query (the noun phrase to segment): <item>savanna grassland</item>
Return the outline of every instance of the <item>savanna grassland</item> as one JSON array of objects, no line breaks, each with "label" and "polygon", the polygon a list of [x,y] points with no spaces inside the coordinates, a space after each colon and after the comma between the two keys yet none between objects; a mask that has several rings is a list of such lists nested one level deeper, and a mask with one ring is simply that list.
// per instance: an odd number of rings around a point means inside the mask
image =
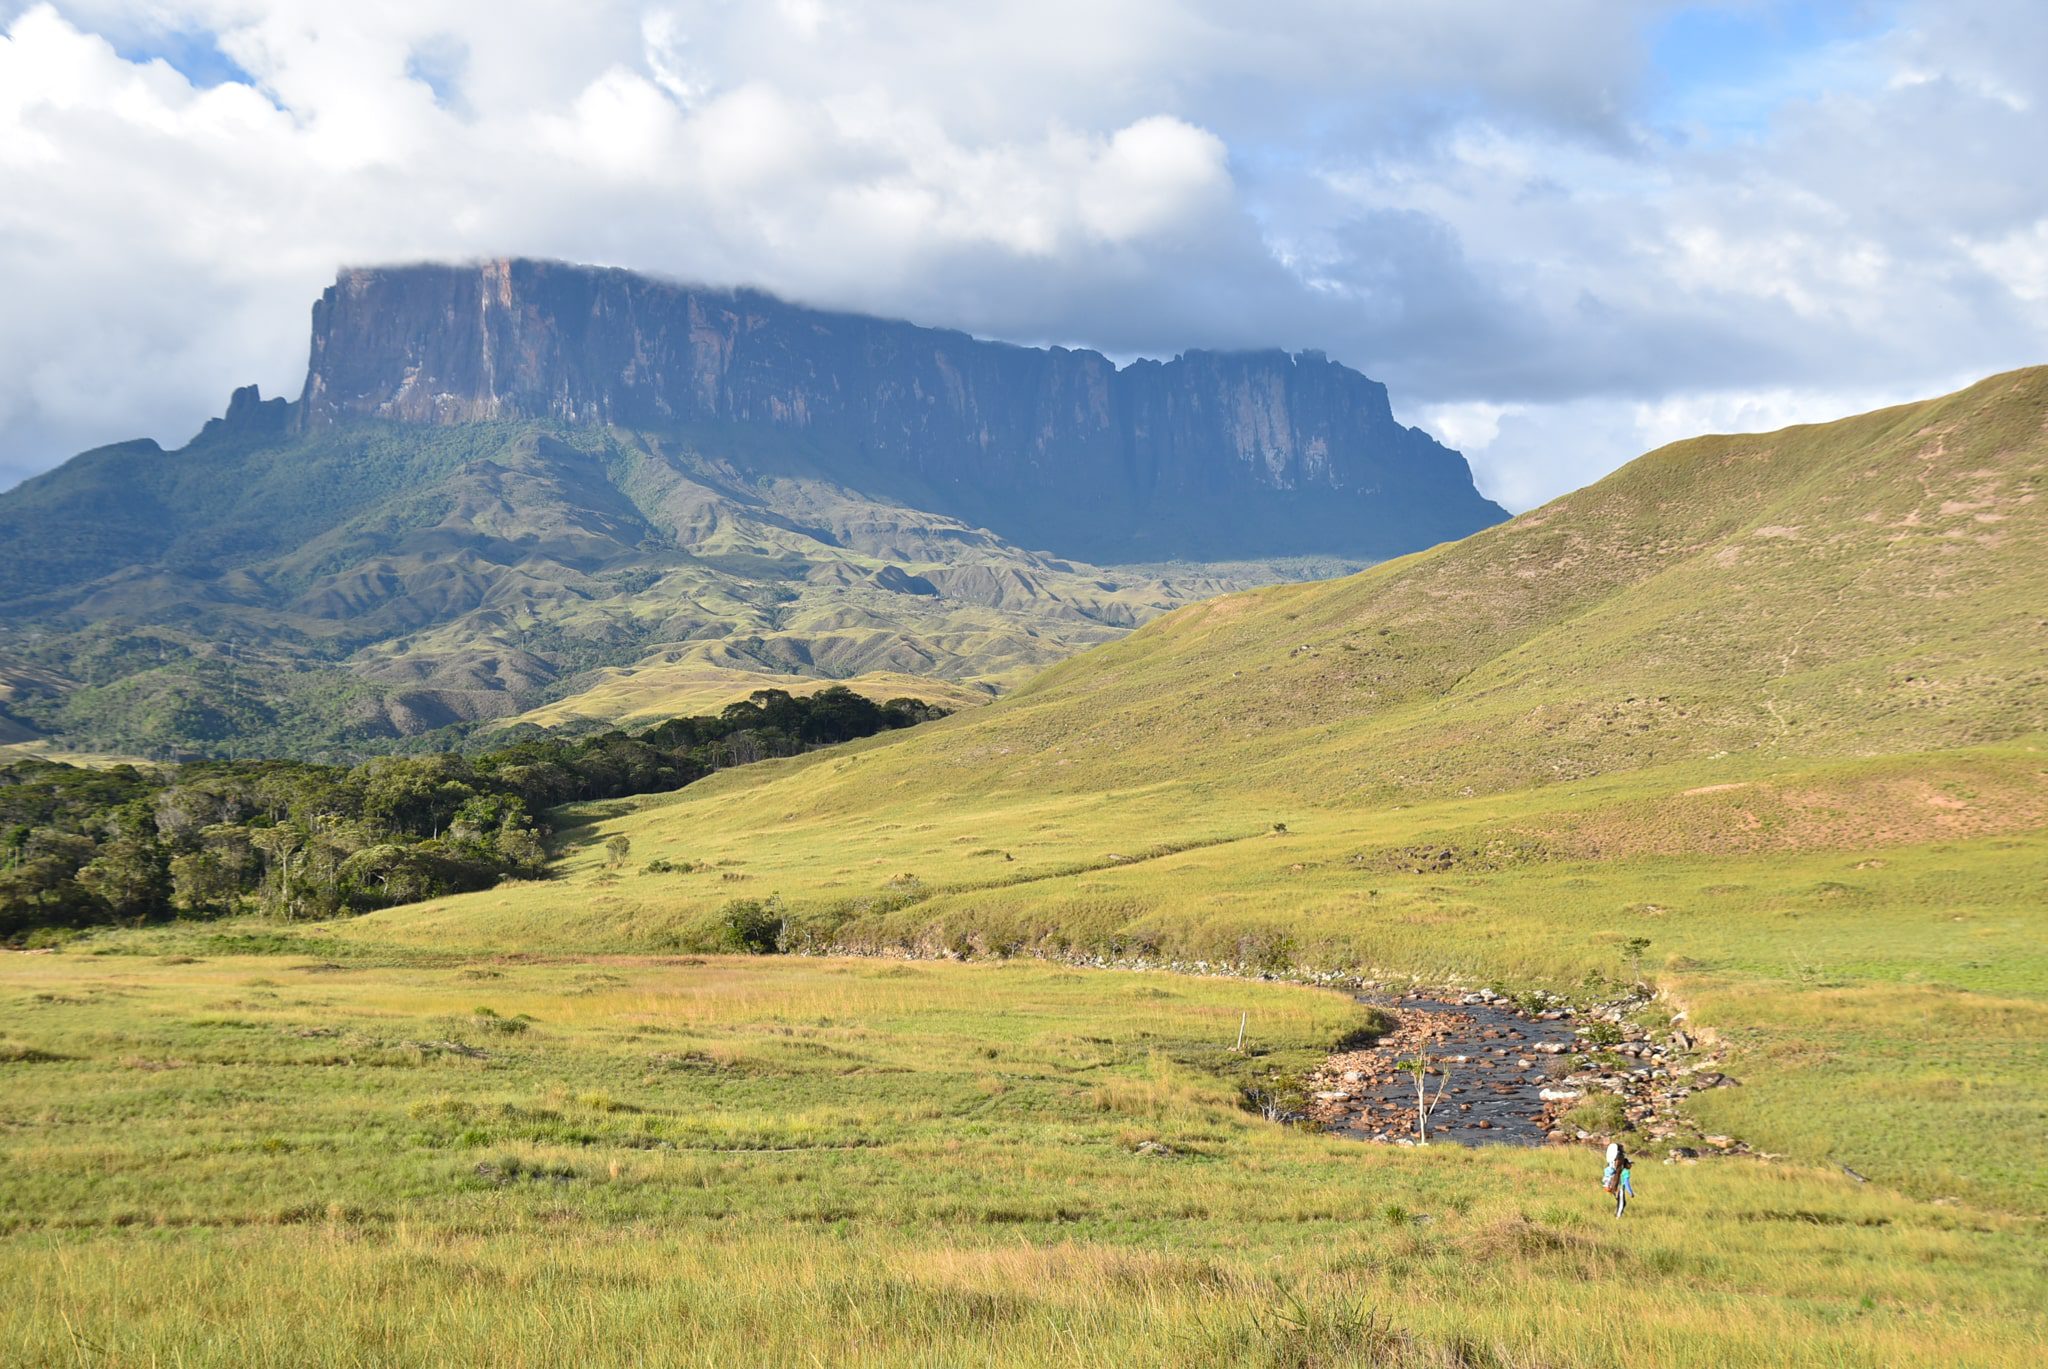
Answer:
[{"label": "savanna grassland", "polygon": [[[1601,993],[1640,972],[1728,1047],[1747,1088],[1698,1100],[1702,1120],[1810,1162],[1839,1161],[1927,1198],[1963,1195],[2040,1214],[2048,1204],[2048,627],[2047,368],[1996,377],[1947,398],[1783,433],[1694,439],[1650,454],[1595,485],[1474,537],[1336,581],[1239,594],[1186,609],[1056,667],[1002,702],[894,737],[719,778],[673,796],[587,810],[564,834],[563,879],[388,911],[340,934],[439,946],[675,951],[712,947],[735,900],[774,907],[791,945],[961,955],[1044,954]],[[612,835],[631,842],[633,864],[607,869],[595,852]]]},{"label": "savanna grassland", "polygon": [[[2036,1365],[2048,1351],[2048,574],[2048,370],[1834,425],[1681,443],[1512,523],[1345,580],[1240,594],[1175,612],[966,715],[714,777],[674,794],[557,810],[553,876],[309,926],[105,931],[0,965],[7,1089],[3,1332],[22,1358],[55,1362],[1691,1365]],[[1590,1002],[1645,979],[1659,992],[1640,1024],[1661,1037],[1680,1021],[1736,1085],[1687,1098],[1688,1124],[1759,1152],[1637,1169],[1642,1202],[1615,1223],[1591,1151],[1375,1147],[1272,1124],[1242,1104],[1374,1023],[1345,993],[1281,981],[1334,973],[1397,983],[1551,989]],[[720,958],[742,927],[786,954]]]},{"label": "savanna grassland", "polygon": [[[10,1364],[1034,1364],[1850,1365],[2035,1363],[2048,1267],[2036,1222],[1976,1205],[1934,1206],[1812,1166],[1741,1158],[1643,1172],[1638,1208],[1618,1226],[1604,1208],[1584,1152],[1377,1148],[1271,1125],[1238,1106],[1242,1083],[1301,1068],[1371,1015],[1335,991],[1207,977],[1075,970],[1036,962],[937,964],[806,958],[469,959],[334,945],[317,937],[118,933],[88,952],[6,956],[0,971],[7,1090],[0,1108],[0,1343]],[[1230,1051],[1243,1013],[1251,1050]]]}]

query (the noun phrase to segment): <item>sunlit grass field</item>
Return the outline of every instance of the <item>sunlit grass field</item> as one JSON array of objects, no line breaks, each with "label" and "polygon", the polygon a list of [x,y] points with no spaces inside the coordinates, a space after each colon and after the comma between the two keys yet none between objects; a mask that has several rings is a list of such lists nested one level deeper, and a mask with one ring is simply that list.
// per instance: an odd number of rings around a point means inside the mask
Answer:
[{"label": "sunlit grass field", "polygon": [[[2048,753],[2028,741],[1966,753],[1750,770],[1746,781],[1700,779],[1744,773],[1718,763],[1509,794],[1355,812],[1293,808],[1225,797],[1197,811],[1143,794],[893,804],[867,821],[774,814],[789,785],[718,780],[666,800],[627,805],[565,834],[565,877],[378,914],[329,931],[344,940],[478,951],[696,952],[719,944],[719,910],[738,898],[772,903],[800,941],[930,956],[1044,955],[1234,966],[1248,971],[1337,970],[1403,982],[1547,988],[1585,998],[1613,993],[1638,970],[1724,1045],[1745,1088],[1698,1099],[1702,1122],[1811,1163],[1842,1163],[1907,1192],[2048,1212],[2048,833],[1996,830],[1995,820],[2024,821]],[[1894,830],[1926,831],[1930,797],[1937,815],[1982,816],[1991,833],[1895,845],[1854,841]],[[616,833],[633,842],[624,867],[606,869],[601,842]],[[1716,831],[1751,832],[1750,848],[1713,852]],[[1624,949],[1637,936],[1650,944],[1634,964]]]},{"label": "sunlit grass field", "polygon": [[[1840,424],[1679,444],[1503,527],[1327,585],[1290,585],[1196,605],[1061,665],[971,714],[799,759],[743,768],[669,795],[557,814],[558,876],[318,927],[127,930],[0,962],[0,1360],[35,1363],[1727,1366],[2039,1365],[2048,1348],[2048,681],[2040,653],[2045,369]],[[1739,1085],[1693,1096],[1690,1122],[1763,1153],[1638,1168],[1641,1201],[1625,1223],[1607,1214],[1593,1151],[1370,1147],[1273,1125],[1240,1105],[1247,1084],[1298,1073],[1366,1021],[1344,993],[1278,981],[1330,971],[1402,983],[1556,989],[1586,1003],[1652,981],[1651,1029],[1682,1021]],[[716,957],[742,917],[799,951],[873,954]]]},{"label": "sunlit grass field", "polygon": [[63,953],[0,958],[0,1359],[11,1364],[1094,1364],[1761,1365],[2034,1364],[2048,1341],[2048,1265],[2038,1221],[1975,1203],[1927,1204],[1814,1166],[1739,1158],[1640,1169],[1641,1201],[1624,1224],[1607,1215],[1593,1152],[1374,1148],[1279,1127],[1238,1106],[1247,1079],[1301,1068],[1368,1015],[1343,993],[1235,979],[1068,969],[1037,962],[938,964],[786,957],[483,959],[230,931],[127,934]]},{"label": "sunlit grass field", "polygon": [[502,726],[526,723],[547,727],[601,721],[620,728],[642,728],[676,717],[713,714],[759,690],[776,689],[803,697],[838,684],[879,703],[900,697],[918,698],[955,712],[989,702],[991,691],[946,680],[885,671],[867,672],[843,679],[828,679],[719,666],[688,658],[674,662],[658,660],[627,667],[606,667],[589,673],[589,684],[567,697],[544,704],[504,720]]}]

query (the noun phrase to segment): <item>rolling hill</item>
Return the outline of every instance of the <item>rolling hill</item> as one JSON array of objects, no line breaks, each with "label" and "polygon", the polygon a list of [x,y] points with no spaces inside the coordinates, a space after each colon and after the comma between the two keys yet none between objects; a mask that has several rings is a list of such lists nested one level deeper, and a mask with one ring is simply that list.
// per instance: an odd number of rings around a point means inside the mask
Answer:
[{"label": "rolling hill", "polygon": [[[1666,1001],[1721,1044],[1748,1087],[1692,1100],[1700,1123],[1812,1161],[1831,1157],[1901,1187],[2047,1211],[2041,1081],[2048,1078],[2048,980],[2040,890],[2048,876],[2048,571],[2041,486],[2048,473],[2048,368],[1998,376],[1953,396],[1820,426],[1681,442],[1513,522],[1336,582],[1259,589],[1183,609],[1055,667],[990,707],[835,752],[725,775],[673,796],[590,808],[563,835],[562,878],[378,913],[334,932],[364,941],[511,950],[684,950],[716,944],[721,911],[741,899],[779,911],[789,945],[948,956],[1041,955],[1104,962],[1614,993],[1638,942]],[[616,834],[650,870],[606,870],[595,851]]]},{"label": "rolling hill", "polygon": [[[995,707],[842,755],[718,782],[622,820],[648,840],[685,829],[698,847],[774,860],[782,846],[875,851],[941,889],[966,876],[950,832],[1011,851],[1025,876],[1102,858],[1105,834],[1094,824],[1036,821],[1055,809],[1116,814],[1115,853],[1145,851],[1317,813],[1347,831],[1412,828],[1418,805],[1538,810],[1520,839],[1550,846],[1686,850],[1807,841],[1818,826],[1838,843],[2035,826],[2044,818],[2039,764],[1991,759],[2048,727],[2048,560],[2041,487],[2048,468],[2048,368],[2001,376],[1941,400],[1769,435],[1700,438],[1651,453],[1606,480],[1491,530],[1336,581],[1280,586],[1193,605],[1047,671]],[[1943,763],[1891,758],[1948,755],[2000,797],[1998,802],[1945,801],[1936,791]],[[1669,820],[1623,822],[1561,814],[1642,789]],[[1862,796],[1832,812],[1823,795],[1846,787]],[[860,868],[842,861],[832,873],[857,886]]]}]

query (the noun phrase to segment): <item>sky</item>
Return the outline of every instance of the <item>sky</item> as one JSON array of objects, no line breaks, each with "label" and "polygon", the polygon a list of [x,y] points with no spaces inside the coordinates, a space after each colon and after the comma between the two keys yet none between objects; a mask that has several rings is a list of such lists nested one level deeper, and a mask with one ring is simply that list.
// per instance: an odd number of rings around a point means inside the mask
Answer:
[{"label": "sky", "polygon": [[304,377],[310,304],[342,265],[525,254],[620,266],[1022,341],[1094,347],[1120,360],[1200,348],[1318,349],[1389,384],[1397,414],[1467,453],[1482,489],[1516,511],[1586,483],[1657,444],[1702,432],[1770,429],[1941,393],[1995,371],[2048,361],[2048,10],[2042,0],[1670,0],[873,0],[584,0],[575,6],[524,0],[0,0],[0,489],[100,443],[145,436],[179,446],[244,383],[295,397]]}]

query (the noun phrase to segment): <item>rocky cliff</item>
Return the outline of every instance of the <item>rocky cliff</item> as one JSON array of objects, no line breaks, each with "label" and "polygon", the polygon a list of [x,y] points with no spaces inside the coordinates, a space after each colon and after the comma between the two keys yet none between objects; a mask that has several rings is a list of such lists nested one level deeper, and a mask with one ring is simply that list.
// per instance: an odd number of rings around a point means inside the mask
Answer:
[{"label": "rocky cliff", "polygon": [[1096,352],[1018,347],[905,323],[801,308],[757,292],[702,289],[620,271],[519,260],[346,270],[315,306],[309,375],[294,421],[306,431],[364,416],[440,425],[516,417],[691,434],[711,443],[735,426],[789,436],[833,475],[1064,554],[1100,561],[1321,553],[1376,557],[1412,550],[1499,521],[1505,513],[1477,493],[1462,457],[1393,418],[1385,387],[1316,353],[1189,353],[1168,362],[1142,361],[1120,369]]}]

